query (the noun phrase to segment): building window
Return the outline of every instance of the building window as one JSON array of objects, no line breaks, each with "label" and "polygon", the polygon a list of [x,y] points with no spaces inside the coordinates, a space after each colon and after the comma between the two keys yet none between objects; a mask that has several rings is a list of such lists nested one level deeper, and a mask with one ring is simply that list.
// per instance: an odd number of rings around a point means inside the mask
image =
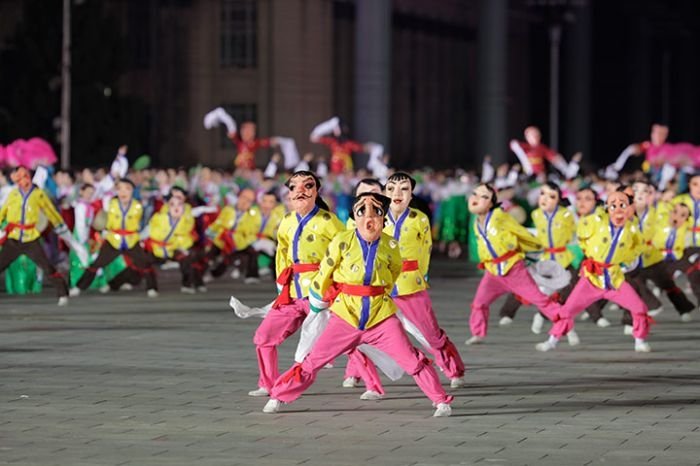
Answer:
[{"label": "building window", "polygon": [[220,47],[220,63],[222,67],[255,68],[257,64],[257,0],[221,0],[221,24]]},{"label": "building window", "polygon": [[[225,104],[221,106],[234,118],[239,130],[241,125],[241,124],[247,121],[257,123],[257,106],[254,104]],[[220,145],[222,149],[230,149],[231,145],[231,141],[228,139],[226,126],[222,125],[220,127],[221,134],[220,139]]]}]

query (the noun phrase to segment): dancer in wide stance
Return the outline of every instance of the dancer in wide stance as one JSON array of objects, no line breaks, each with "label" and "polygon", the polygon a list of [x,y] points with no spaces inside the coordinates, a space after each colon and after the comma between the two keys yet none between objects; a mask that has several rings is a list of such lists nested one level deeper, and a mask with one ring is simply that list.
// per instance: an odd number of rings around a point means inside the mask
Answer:
[{"label": "dancer in wide stance", "polygon": [[376,193],[367,193],[357,197],[353,205],[353,213],[358,229],[344,231],[335,236],[320,264],[319,272],[312,278],[310,297],[311,310],[315,312],[332,312],[328,324],[307,356],[277,379],[270,392],[271,398],[262,410],[267,413],[278,412],[282,403],[292,403],[313,383],[319,370],[336,357],[362,344],[374,346],[394,359],[405,372],[412,375],[421,389],[436,406],[435,417],[450,416],[452,397],[447,395],[440,384],[439,378],[429,359],[410,344],[401,323],[395,315],[397,307],[390,295],[403,264],[397,241],[382,232],[388,199]]}]

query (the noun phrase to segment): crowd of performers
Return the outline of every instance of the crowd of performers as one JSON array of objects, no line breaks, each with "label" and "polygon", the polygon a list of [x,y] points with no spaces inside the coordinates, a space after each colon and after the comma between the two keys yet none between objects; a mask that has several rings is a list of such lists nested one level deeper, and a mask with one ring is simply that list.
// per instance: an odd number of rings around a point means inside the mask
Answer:
[{"label": "crowd of performers", "polygon": [[[665,140],[668,129],[654,124],[651,142],[630,145],[615,162],[599,173],[580,173],[580,153],[567,160],[541,143],[539,130],[531,126],[524,131],[527,142],[511,141],[511,147],[520,163],[493,168],[487,156],[480,172],[396,172],[388,169],[380,146],[372,143],[340,142],[324,134],[338,130],[339,122],[333,118],[313,130],[310,141],[326,144],[332,149],[330,171],[322,158],[289,155],[291,144],[285,137],[255,142],[255,128],[244,124],[239,137],[234,121],[218,108],[216,117],[225,123],[239,151],[233,175],[201,167],[190,170],[130,169],[125,146],[120,148],[109,170],[53,173],[42,167],[34,173],[21,165],[0,178],[0,272],[5,271],[8,292],[24,292],[37,266],[56,289],[59,307],[92,287],[105,294],[144,284],[148,298],[158,298],[157,266],[179,265],[182,293],[206,292],[205,282],[223,276],[230,267],[249,284],[269,274],[277,284],[277,298],[263,309],[249,308],[233,297],[230,304],[239,318],[260,315],[263,319],[254,336],[259,372],[257,387],[248,395],[270,397],[262,411],[272,414],[299,397],[314,381],[318,372],[344,354],[348,357],[343,387],[365,386],[361,399],[376,400],[386,394],[376,367],[393,379],[407,372],[434,405],[436,417],[450,416],[452,398],[441,385],[436,365],[454,389],[464,386],[465,366],[457,348],[438,323],[428,291],[430,259],[434,240],[451,258],[462,254],[462,246],[484,272],[470,306],[468,346],[486,341],[491,305],[504,294],[498,325],[509,325],[522,305],[536,306],[531,331],[540,334],[546,321],[551,323],[548,339],[536,345],[537,351],[552,351],[565,336],[572,347],[581,342],[573,327],[580,313],[603,328],[612,325],[602,312],[608,300],[623,310],[624,334],[633,336],[635,352],[651,352],[647,339],[654,316],[664,309],[659,297],[664,292],[684,323],[690,320],[700,295],[700,174],[690,156],[678,156]],[[293,367],[279,374],[277,347],[301,328],[302,332]],[[249,166],[257,147],[287,144],[284,156],[274,155],[264,173]],[[374,169],[353,171],[350,154],[354,151],[369,151]],[[645,170],[619,174],[630,155],[646,153]],[[68,251],[69,273],[59,272],[54,263]],[[684,290],[675,282],[685,275],[691,288]],[[694,146],[681,144],[675,149],[690,153]],[[412,334],[422,348],[415,348],[406,334]]]}]

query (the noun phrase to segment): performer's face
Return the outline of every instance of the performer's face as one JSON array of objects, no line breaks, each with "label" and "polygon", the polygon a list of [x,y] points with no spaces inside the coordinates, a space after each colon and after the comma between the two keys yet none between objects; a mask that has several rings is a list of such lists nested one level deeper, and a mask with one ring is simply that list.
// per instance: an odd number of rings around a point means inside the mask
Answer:
[{"label": "performer's face", "polygon": [[536,146],[540,144],[541,140],[541,134],[538,128],[534,127],[529,127],[525,129],[524,135],[527,142],[532,146]]},{"label": "performer's face", "polygon": [[244,141],[249,142],[254,140],[256,135],[256,125],[251,122],[246,122],[241,125],[240,132],[241,139]]},{"label": "performer's face", "polygon": [[683,204],[675,204],[670,214],[670,225],[676,228],[679,227],[687,221],[690,215],[690,210],[687,205]]},{"label": "performer's face", "polygon": [[291,209],[301,215],[304,215],[313,209],[318,193],[315,181],[313,177],[305,175],[300,175],[291,178],[288,186],[290,191],[289,196]]},{"label": "performer's face", "polygon": [[178,190],[173,190],[171,193],[171,199],[174,198],[178,200],[183,204],[186,203],[186,198],[185,194]]},{"label": "performer's face", "polygon": [[650,138],[653,145],[661,145],[665,143],[668,136],[669,128],[664,125],[653,124],[651,131],[651,136]]},{"label": "performer's face", "polygon": [[629,217],[630,207],[628,197],[625,193],[619,192],[614,192],[609,195],[606,203],[606,207],[611,221],[614,226],[619,227],[623,226],[630,216]]},{"label": "performer's face", "polygon": [[385,190],[386,196],[389,197],[391,202],[390,209],[393,213],[402,213],[407,209],[412,196],[412,189],[410,180],[404,179],[405,180],[393,181],[388,181]]},{"label": "performer's face", "polygon": [[28,170],[23,167],[18,167],[11,175],[11,180],[20,188],[25,191],[31,187],[31,178]]},{"label": "performer's face", "polygon": [[694,176],[690,179],[689,184],[689,191],[692,198],[696,200],[700,199],[700,176]]},{"label": "performer's face", "polygon": [[168,203],[169,208],[169,212],[172,217],[178,218],[182,216],[184,212],[184,203],[179,199],[175,197],[171,197]]},{"label": "performer's face", "polygon": [[132,198],[133,194],[133,187],[128,183],[124,182],[120,182],[117,187],[117,196],[120,202],[125,203],[129,202]]},{"label": "performer's face", "polygon": [[586,190],[579,191],[576,195],[576,211],[580,217],[586,216],[592,213],[596,206],[596,198],[594,194],[591,190],[586,189]]},{"label": "performer's face", "polygon": [[541,188],[538,203],[540,209],[545,212],[550,213],[554,211],[559,203],[560,199],[557,191],[553,189],[546,185],[543,185]]},{"label": "performer's face", "polygon": [[84,201],[91,202],[95,193],[95,189],[92,187],[87,187],[83,188],[80,193],[81,199]]},{"label": "performer's face", "polygon": [[486,186],[480,185],[475,188],[469,198],[469,204],[468,206],[470,213],[477,215],[484,215],[493,207],[492,193]]},{"label": "performer's face", "polygon": [[632,188],[633,190],[635,207],[642,209],[650,204],[651,199],[651,191],[650,186],[645,183],[637,183],[639,182],[633,184]]},{"label": "performer's face", "polygon": [[265,194],[262,198],[260,203],[260,207],[263,213],[268,214],[276,207],[277,201],[274,195],[270,194]]},{"label": "performer's face", "polygon": [[236,206],[236,210],[240,212],[244,212],[250,209],[255,199],[255,195],[253,191],[249,189],[245,189],[240,192],[237,201]]},{"label": "performer's face", "polygon": [[375,241],[380,237],[384,226],[384,218],[385,214],[384,209],[379,201],[369,196],[363,198],[353,206],[353,212],[358,231],[361,237],[366,241]]}]

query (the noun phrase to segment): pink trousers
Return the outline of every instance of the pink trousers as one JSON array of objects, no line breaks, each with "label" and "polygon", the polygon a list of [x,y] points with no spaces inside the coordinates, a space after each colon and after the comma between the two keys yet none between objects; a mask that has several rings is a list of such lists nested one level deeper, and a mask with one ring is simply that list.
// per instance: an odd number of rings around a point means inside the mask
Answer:
[{"label": "pink trousers", "polygon": [[338,356],[364,343],[371,345],[383,351],[397,362],[402,369],[413,377],[419,387],[433,403],[450,403],[453,397],[446,394],[431,361],[410,343],[397,316],[392,316],[370,329],[362,330],[355,328],[336,315],[332,315],[326,328],[302,363],[296,364],[278,378],[270,392],[270,397],[286,403],[296,400],[314,381],[318,372],[324,365]]},{"label": "pink trousers", "polygon": [[574,318],[583,311],[591,304],[601,299],[610,301],[631,312],[633,320],[633,334],[635,338],[645,339],[648,335],[651,319],[648,315],[646,305],[633,288],[627,281],[623,282],[619,289],[602,289],[595,286],[586,277],[581,277],[562,307],[560,312],[565,318],[555,323],[550,334],[558,338],[567,334],[574,327]]},{"label": "pink trousers", "polygon": [[279,375],[277,347],[300,328],[306,316],[310,310],[308,301],[304,299],[294,299],[292,303],[271,309],[257,329],[254,336],[259,369],[259,379],[258,386],[270,390]]},{"label": "pink trousers", "polygon": [[487,271],[480,282],[473,300],[470,318],[470,329],[473,336],[483,337],[487,335],[489,312],[489,307],[497,298],[506,293],[512,293],[518,295],[528,302],[534,304],[550,321],[555,322],[565,317],[560,313],[561,305],[554,301],[540,291],[532,276],[528,272],[522,260],[513,266],[505,276],[496,276]]}]

